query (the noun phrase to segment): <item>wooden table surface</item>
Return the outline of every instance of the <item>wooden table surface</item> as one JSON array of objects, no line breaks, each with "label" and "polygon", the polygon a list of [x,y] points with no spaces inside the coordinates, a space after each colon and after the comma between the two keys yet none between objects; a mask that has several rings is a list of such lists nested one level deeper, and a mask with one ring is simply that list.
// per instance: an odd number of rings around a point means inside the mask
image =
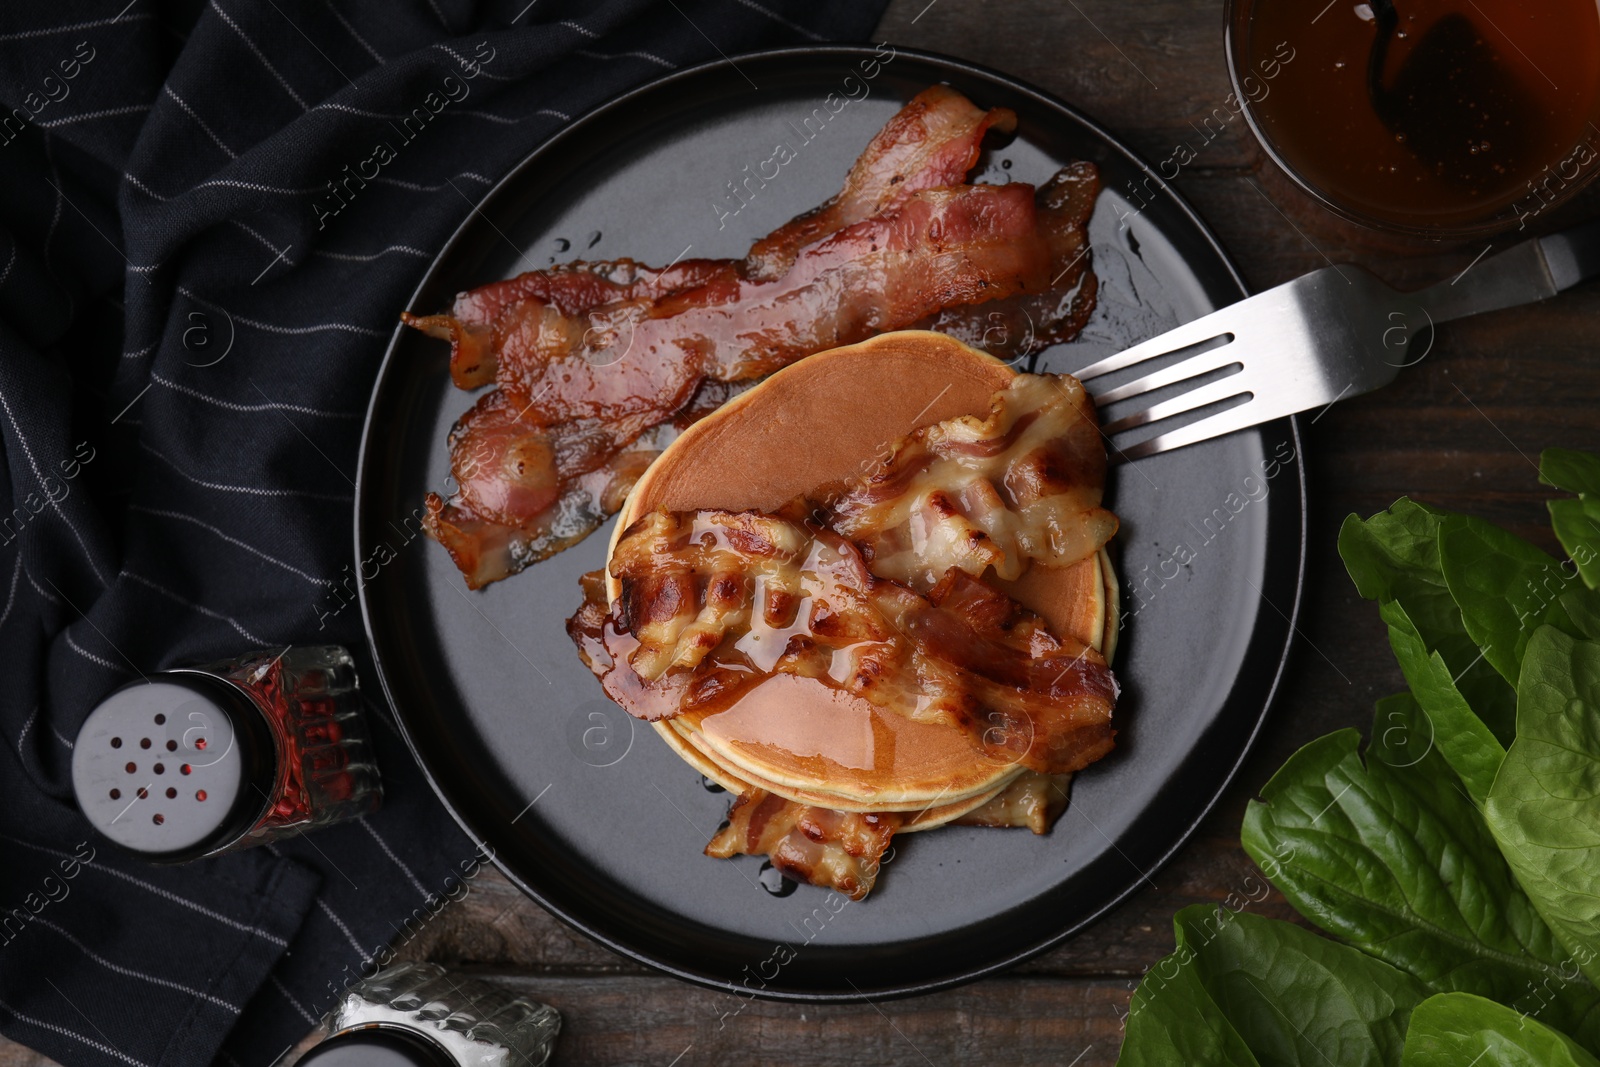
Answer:
[{"label": "wooden table surface", "polygon": [[[1242,775],[1189,844],[1140,893],[1067,945],[1002,976],[929,997],[856,1006],[807,1006],[754,1002],[719,1026],[719,1017],[743,1001],[653,974],[574,933],[521,895],[491,868],[405,948],[401,958],[431,959],[505,983],[557,1006],[565,1021],[556,1061],[565,1064],[840,1064],[927,1065],[1008,1063],[1090,1066],[1114,1063],[1122,1036],[1118,1021],[1141,972],[1172,949],[1171,914],[1191,902],[1220,902],[1258,872],[1237,843],[1245,803],[1297,746],[1336,728],[1369,725],[1373,699],[1404,688],[1374,606],[1357,598],[1334,549],[1338,523],[1351,511],[1370,515],[1403,494],[1482,515],[1553,550],[1534,463],[1544,446],[1600,447],[1600,364],[1591,347],[1600,337],[1600,285],[1591,285],[1536,307],[1504,311],[1442,327],[1432,352],[1385,391],[1339,404],[1305,429],[1311,508],[1307,588],[1286,685]],[[893,0],[875,38],[967,58],[1039,84],[1097,119],[1150,160],[1166,159],[1228,95],[1220,0],[1004,0]],[[1450,248],[1384,238],[1340,221],[1313,203],[1268,162],[1241,119],[1235,119],[1183,171],[1175,183],[1220,237],[1253,288],[1266,288],[1331,261],[1359,262],[1395,283],[1420,286],[1461,271],[1487,242]],[[1538,229],[1600,214],[1600,197],[1588,193]],[[50,1061],[0,1040],[0,1067],[40,1067]],[[1293,913],[1276,893],[1251,909],[1285,919]]]}]

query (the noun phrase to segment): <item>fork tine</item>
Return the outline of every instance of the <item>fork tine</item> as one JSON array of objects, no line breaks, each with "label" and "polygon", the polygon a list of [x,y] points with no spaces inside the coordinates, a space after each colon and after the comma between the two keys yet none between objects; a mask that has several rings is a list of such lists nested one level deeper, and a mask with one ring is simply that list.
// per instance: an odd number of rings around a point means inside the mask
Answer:
[{"label": "fork tine", "polygon": [[1103,427],[1103,431],[1109,435],[1146,425],[1163,419],[1193,411],[1214,403],[1227,400],[1239,395],[1252,393],[1242,372],[1163,401],[1114,421]]},{"label": "fork tine", "polygon": [[1233,319],[1224,315],[1238,305],[1234,305],[1207,315],[1098,361],[1074,373],[1078,380],[1085,381],[1132,366],[1145,360],[1223,336],[1231,337],[1230,325]]},{"label": "fork tine", "polygon": [[1245,403],[1171,431],[1116,451],[1113,455],[1113,462],[1129,462],[1205,441],[1260,424],[1264,420],[1258,410],[1260,402],[1257,398]]},{"label": "fork tine", "polygon": [[1105,406],[1174,384],[1232,365],[1242,366],[1241,358],[1234,350],[1232,343],[1184,359],[1165,368],[1097,395],[1093,398],[1097,406]]}]

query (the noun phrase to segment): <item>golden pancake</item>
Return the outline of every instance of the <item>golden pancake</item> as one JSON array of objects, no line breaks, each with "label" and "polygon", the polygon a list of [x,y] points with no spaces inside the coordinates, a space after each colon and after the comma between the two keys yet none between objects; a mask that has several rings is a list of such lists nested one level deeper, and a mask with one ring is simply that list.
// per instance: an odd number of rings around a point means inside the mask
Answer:
[{"label": "golden pancake", "polygon": [[[611,542],[640,515],[657,508],[772,511],[823,484],[861,475],[887,456],[894,440],[921,426],[963,415],[986,416],[994,394],[1016,375],[1010,366],[941,334],[906,330],[808,357],[784,369],[686,429],[645,472],[623,506]],[[793,676],[775,674],[725,712],[683,715],[653,724],[669,745],[702,773],[732,791],[753,785],[801,802],[854,811],[921,811],[919,829],[952,819],[982,804],[1016,777],[1021,767],[986,755],[962,729],[915,721],[853,695]],[[1069,568],[1032,567],[1016,581],[996,585],[1045,619],[1052,631],[1103,649],[1115,631],[1114,578],[1103,550]],[[621,589],[608,575],[608,594],[614,602]]]}]

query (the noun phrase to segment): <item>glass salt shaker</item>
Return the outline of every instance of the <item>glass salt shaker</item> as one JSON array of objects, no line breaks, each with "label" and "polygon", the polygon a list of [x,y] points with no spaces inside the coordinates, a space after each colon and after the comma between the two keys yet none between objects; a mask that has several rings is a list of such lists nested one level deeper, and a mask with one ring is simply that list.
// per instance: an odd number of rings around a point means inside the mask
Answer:
[{"label": "glass salt shaker", "polygon": [[86,719],[73,748],[73,783],[79,806],[94,828],[117,845],[154,862],[183,862],[277,840],[377,810],[383,793],[361,707],[354,665],[348,652],[337,646],[292,647],[250,652],[225,661],[153,673],[110,694]]},{"label": "glass salt shaker", "polygon": [[297,1058],[293,1053],[279,1061],[278,1067],[441,1067],[546,1067],[562,1022],[552,1007],[521,998],[477,979],[451,975],[432,963],[401,963],[355,983],[322,1022],[315,1035],[316,1043]]}]

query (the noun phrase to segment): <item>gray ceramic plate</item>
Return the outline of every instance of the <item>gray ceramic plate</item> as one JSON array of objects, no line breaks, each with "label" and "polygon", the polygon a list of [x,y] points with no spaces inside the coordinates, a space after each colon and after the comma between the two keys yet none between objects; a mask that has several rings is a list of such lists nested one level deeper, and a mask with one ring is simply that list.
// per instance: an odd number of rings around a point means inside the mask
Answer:
[{"label": "gray ceramic plate", "polygon": [[[728,795],[713,792],[650,731],[603,698],[562,630],[579,601],[577,576],[602,562],[608,527],[569,551],[481,592],[467,592],[445,551],[403,533],[428,489],[443,489],[448,473],[446,435],[474,399],[449,385],[444,345],[399,328],[383,365],[367,419],[356,504],[358,559],[369,559],[386,541],[398,556],[363,587],[361,604],[382,684],[433,787],[466,829],[493,848],[496,863],[541,905],[610,947],[662,970],[715,987],[796,999],[852,999],[932,990],[1000,969],[1061,942],[1141,886],[1182,843],[1228,783],[1267,711],[1297,613],[1304,546],[1302,465],[1292,420],[1114,469],[1110,498],[1124,525],[1117,541],[1126,620],[1115,667],[1124,686],[1117,751],[1079,776],[1067,811],[1051,834],[953,827],[908,838],[897,846],[868,901],[833,910],[821,889],[791,886],[750,857],[718,862],[700,853],[728,807]],[[1045,352],[1040,367],[1065,371],[1241,297],[1246,292],[1235,269],[1196,216],[1142,162],[1092,122],[1033,87],[951,58],[900,51],[885,63],[871,48],[809,47],[737,58],[737,70],[724,61],[665,77],[579,120],[503,178],[442,251],[408,307],[444,309],[458,290],[579,256],[666,263],[680,256],[742,256],[752,240],[832,194],[857,153],[908,97],[933,82],[946,81],[983,106],[1011,106],[1021,118],[1011,143],[992,149],[981,180],[1038,182],[1075,158],[1101,166],[1104,188],[1090,229],[1101,301],[1092,322],[1077,342]],[[727,186],[789,141],[797,156],[736,215]],[[852,99],[802,142],[802,124],[831,94],[861,91],[859,63],[881,61],[864,98]]]}]

